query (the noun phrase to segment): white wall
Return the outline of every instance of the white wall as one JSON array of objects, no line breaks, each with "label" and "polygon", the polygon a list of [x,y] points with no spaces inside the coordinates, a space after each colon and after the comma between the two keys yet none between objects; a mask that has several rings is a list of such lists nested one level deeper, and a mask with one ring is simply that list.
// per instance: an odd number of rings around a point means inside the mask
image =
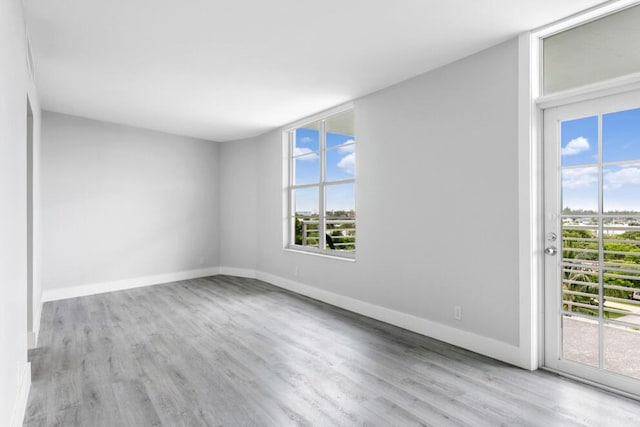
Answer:
[{"label": "white wall", "polygon": [[26,165],[27,113],[26,99],[28,94],[32,103],[35,125],[34,146],[37,151],[39,134],[37,127],[40,121],[39,106],[34,86],[27,76],[25,49],[25,32],[21,1],[9,0],[0,2],[0,97],[0,425],[5,426],[21,424],[30,382],[30,373],[27,361],[27,251]]},{"label": "white wall", "polygon": [[[277,132],[223,146],[221,162],[242,166],[251,178],[238,179],[242,174],[237,167],[225,170],[222,179],[226,188],[222,195],[222,224],[233,224],[233,233],[223,234],[221,247],[234,247],[223,259],[223,267],[254,269],[267,275],[309,286],[308,294],[345,296],[345,306],[371,303],[374,311],[390,314],[389,309],[424,326],[414,328],[443,339],[449,334],[459,336],[449,341],[513,362],[519,357],[518,268],[518,163],[517,144],[518,44],[513,40],[358,100],[355,104],[358,166],[357,181],[357,262],[349,262],[282,250],[282,135]],[[454,304],[462,305],[462,321],[453,320]],[[255,210],[245,203],[255,198],[258,202]],[[257,221],[257,229],[240,227]],[[254,265],[251,254],[254,246],[258,249]],[[502,345],[509,354],[491,348]]]},{"label": "white wall", "polygon": [[[222,180],[220,191],[220,208],[221,218],[225,218],[220,230],[220,265],[231,266],[235,268],[254,269],[256,265],[257,250],[256,243],[259,238],[257,226],[258,216],[256,215],[258,207],[255,191],[258,177],[256,173],[257,152],[252,142],[239,142],[224,143],[220,144],[220,158],[225,160],[220,162],[220,176]],[[239,188],[251,188],[252,192],[235,191]]]},{"label": "white wall", "polygon": [[41,276],[44,293],[55,290],[215,267],[219,265],[218,156],[218,143],[123,126],[43,111],[42,128],[42,245]]}]

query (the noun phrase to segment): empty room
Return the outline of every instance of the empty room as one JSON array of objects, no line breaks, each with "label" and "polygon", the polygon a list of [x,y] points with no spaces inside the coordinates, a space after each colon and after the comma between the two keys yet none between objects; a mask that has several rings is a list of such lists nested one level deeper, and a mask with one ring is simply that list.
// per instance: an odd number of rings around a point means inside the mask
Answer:
[{"label": "empty room", "polygon": [[640,0],[336,1],[85,1],[1,0],[0,9],[0,427],[8,426],[625,426],[640,424]]}]

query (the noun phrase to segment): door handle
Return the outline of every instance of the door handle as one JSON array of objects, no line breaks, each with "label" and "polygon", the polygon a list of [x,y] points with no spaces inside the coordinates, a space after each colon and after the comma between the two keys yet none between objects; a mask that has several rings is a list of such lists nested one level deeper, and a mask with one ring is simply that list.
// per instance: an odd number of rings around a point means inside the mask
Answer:
[{"label": "door handle", "polygon": [[544,249],[544,253],[548,255],[554,256],[556,255],[558,251],[556,247],[555,246],[551,246]]}]

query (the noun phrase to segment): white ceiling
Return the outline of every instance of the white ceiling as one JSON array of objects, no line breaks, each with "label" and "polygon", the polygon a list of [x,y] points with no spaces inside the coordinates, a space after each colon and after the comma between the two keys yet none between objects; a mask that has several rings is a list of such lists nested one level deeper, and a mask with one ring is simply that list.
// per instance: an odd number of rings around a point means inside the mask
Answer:
[{"label": "white ceiling", "polygon": [[47,110],[219,141],[234,140],[256,135],[314,113],[383,88],[458,59],[513,37],[520,32],[546,24],[602,2],[598,0],[328,0],[172,0],[24,0],[34,57],[38,92],[42,107]]}]

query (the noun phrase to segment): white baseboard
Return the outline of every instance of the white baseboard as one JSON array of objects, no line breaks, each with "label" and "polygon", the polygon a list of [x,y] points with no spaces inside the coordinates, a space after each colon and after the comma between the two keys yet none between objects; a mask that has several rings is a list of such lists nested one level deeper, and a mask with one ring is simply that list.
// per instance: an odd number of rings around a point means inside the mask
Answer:
[{"label": "white baseboard", "polygon": [[249,278],[256,278],[280,287],[359,314],[467,349],[524,368],[531,369],[523,358],[519,347],[497,340],[409,314],[335,293],[270,274],[254,270],[229,267],[215,267],[211,268],[158,275],[51,290],[44,290],[42,302],[64,299],[147,286],[220,274]]},{"label": "white baseboard", "polygon": [[224,275],[228,275],[237,277],[250,278],[255,279],[257,274],[255,270],[229,267],[220,267],[220,273],[218,274]]},{"label": "white baseboard", "polygon": [[405,313],[362,301],[357,299],[337,294],[267,273],[257,272],[255,278],[294,292],[371,318],[458,346],[486,356],[529,369],[522,365],[521,354],[519,347],[490,338]]},{"label": "white baseboard", "polygon": [[31,364],[26,362],[23,366],[22,372],[20,375],[21,379],[14,407],[11,416],[10,427],[21,427],[23,424],[26,411],[31,383]]},{"label": "white baseboard", "polygon": [[96,283],[64,288],[45,290],[43,292],[42,301],[45,302],[91,295],[135,288],[156,285],[175,281],[184,280],[217,275],[220,271],[220,267],[212,267],[203,269],[185,271],[149,276],[140,277],[108,282]]}]

